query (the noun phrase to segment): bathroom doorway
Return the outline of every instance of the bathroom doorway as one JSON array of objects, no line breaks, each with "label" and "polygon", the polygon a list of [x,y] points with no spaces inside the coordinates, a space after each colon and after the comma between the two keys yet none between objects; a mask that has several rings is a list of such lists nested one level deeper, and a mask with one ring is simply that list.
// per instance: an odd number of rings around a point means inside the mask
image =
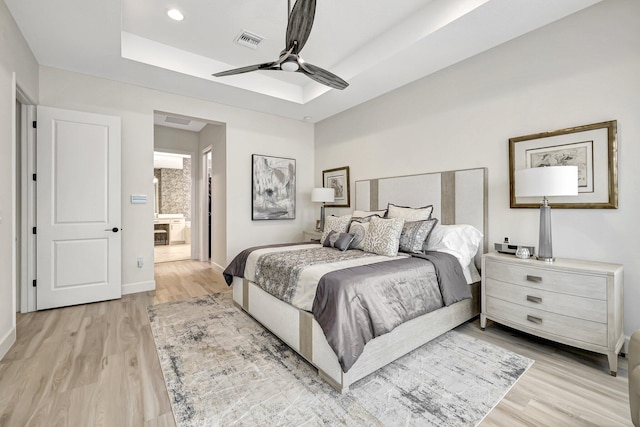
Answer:
[{"label": "bathroom doorway", "polygon": [[192,156],[188,154],[154,151],[154,259],[156,263],[191,259],[192,255],[191,238],[191,230],[193,207],[192,199],[193,187]]}]

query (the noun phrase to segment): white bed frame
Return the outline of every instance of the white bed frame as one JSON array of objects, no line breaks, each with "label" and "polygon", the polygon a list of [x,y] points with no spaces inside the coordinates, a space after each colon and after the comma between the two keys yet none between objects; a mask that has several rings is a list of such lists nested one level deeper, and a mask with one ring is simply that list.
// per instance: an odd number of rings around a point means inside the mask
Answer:
[{"label": "white bed frame", "polygon": [[[321,328],[311,313],[297,308],[274,297],[249,281],[235,277],[233,283],[233,302],[252,316],[318,369],[319,375],[338,391],[344,393],[352,384],[407,353],[476,316],[479,312],[479,282],[471,285],[473,298],[450,305],[411,320],[397,327],[392,331],[370,341],[357,361],[347,373],[342,372],[337,357],[329,345]],[[482,249],[476,257],[476,265],[480,268],[480,257],[487,249],[487,168],[481,168],[360,181],[356,181],[356,210],[374,210],[386,208],[388,202],[405,206],[417,206],[434,205],[433,216],[439,218],[442,224],[470,224],[483,231],[484,237]]]}]

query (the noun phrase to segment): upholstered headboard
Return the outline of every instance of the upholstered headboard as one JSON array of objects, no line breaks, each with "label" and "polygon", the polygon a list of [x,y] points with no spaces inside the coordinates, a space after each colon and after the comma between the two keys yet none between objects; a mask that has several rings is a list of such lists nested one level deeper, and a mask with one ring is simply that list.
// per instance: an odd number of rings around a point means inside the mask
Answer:
[{"label": "upholstered headboard", "polygon": [[488,211],[487,168],[459,170],[363,180],[355,181],[355,210],[373,210],[386,209],[388,203],[404,206],[417,207],[428,205],[434,205],[433,216],[439,219],[441,224],[470,224],[483,232],[484,238],[482,250],[476,256],[476,264],[479,268],[481,253],[488,252],[488,224],[487,215]]}]

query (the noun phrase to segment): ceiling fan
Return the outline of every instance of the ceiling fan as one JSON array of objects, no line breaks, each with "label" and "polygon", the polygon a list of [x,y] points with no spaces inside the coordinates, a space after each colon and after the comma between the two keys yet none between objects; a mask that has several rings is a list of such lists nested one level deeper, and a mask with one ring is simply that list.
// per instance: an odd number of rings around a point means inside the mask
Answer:
[{"label": "ceiling fan", "polygon": [[286,44],[278,59],[274,62],[252,65],[216,73],[212,76],[220,77],[261,70],[285,71],[302,73],[317,82],[339,90],[345,89],[349,84],[338,76],[328,71],[304,61],[299,54],[306,43],[312,29],[316,7],[316,0],[297,0],[291,10],[290,5],[290,0],[288,0],[288,11],[290,10],[286,32]]}]

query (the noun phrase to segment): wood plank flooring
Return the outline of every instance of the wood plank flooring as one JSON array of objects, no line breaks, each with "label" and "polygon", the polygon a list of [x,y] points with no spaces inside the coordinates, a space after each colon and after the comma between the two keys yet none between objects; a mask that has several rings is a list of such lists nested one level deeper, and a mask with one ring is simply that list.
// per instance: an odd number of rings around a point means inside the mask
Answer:
[{"label": "wood plank flooring", "polygon": [[[229,290],[219,273],[213,272],[206,263],[190,260],[156,264],[156,291],[125,296],[117,300],[18,315],[17,342],[0,363],[0,426],[175,426],[146,313],[146,306]],[[477,320],[459,327],[460,331],[531,358],[537,361],[480,425],[485,426],[631,426],[627,393],[627,361],[621,357],[617,377],[608,376],[608,364],[605,356],[557,345],[490,323],[485,331],[480,330]]]},{"label": "wood plank flooring", "polygon": [[154,245],[154,263],[160,263],[183,260],[191,259],[191,244],[173,244],[169,245]]}]

